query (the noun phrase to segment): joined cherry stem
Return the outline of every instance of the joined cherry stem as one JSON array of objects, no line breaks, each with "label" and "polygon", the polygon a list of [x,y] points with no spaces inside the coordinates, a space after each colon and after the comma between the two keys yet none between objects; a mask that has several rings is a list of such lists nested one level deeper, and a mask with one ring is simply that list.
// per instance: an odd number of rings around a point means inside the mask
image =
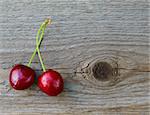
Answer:
[{"label": "joined cherry stem", "polygon": [[43,61],[39,48],[41,43],[43,39],[44,33],[47,25],[51,23],[51,20],[50,19],[46,19],[41,25],[37,33],[36,38],[36,47],[29,61],[28,66],[30,67],[33,60],[36,54],[37,51],[38,55],[42,68],[45,73],[46,69],[46,68]]}]

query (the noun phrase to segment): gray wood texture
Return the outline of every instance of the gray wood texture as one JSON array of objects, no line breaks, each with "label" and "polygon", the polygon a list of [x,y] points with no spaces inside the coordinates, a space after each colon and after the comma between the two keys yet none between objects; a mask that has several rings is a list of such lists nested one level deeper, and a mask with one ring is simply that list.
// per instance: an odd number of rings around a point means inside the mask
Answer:
[{"label": "gray wood texture", "polygon": [[[149,57],[149,5],[148,0],[1,0],[0,3],[0,115],[52,115],[56,114],[65,115],[69,114],[88,115],[149,115],[150,110],[149,99],[149,81],[149,74],[150,70]],[[46,67],[55,69],[62,74],[65,82],[65,88],[63,93],[57,97],[48,97],[39,90],[36,85],[27,90],[21,91],[16,91],[11,88],[8,81],[10,68],[17,63],[27,64],[30,57],[35,47],[35,38],[37,30],[42,22],[48,17],[52,18],[52,25],[48,26],[45,33],[44,40],[41,46],[41,51]],[[41,69],[37,55],[33,62],[32,67],[37,70],[37,74],[41,74]],[[111,68],[99,65],[104,62],[107,63]],[[107,76],[103,76],[100,72],[104,72]]]}]

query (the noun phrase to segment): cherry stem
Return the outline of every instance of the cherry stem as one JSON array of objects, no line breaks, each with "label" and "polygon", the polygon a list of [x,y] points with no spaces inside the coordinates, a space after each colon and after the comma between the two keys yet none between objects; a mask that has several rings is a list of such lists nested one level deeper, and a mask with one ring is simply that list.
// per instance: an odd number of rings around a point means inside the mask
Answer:
[{"label": "cherry stem", "polygon": [[[38,55],[42,68],[45,73],[46,69],[46,68],[43,62],[41,54],[39,49],[42,39],[43,41],[44,32],[46,28],[47,25],[51,23],[51,20],[49,19],[47,19],[43,22],[45,23],[42,23],[37,33],[36,38],[36,47],[32,55],[28,64],[29,68],[30,67],[33,60],[36,54],[37,51]],[[39,37],[40,35],[40,39]]]},{"label": "cherry stem", "polygon": [[38,42],[38,38],[36,38],[36,43],[37,47],[36,47],[38,55],[42,68],[45,73],[46,69],[46,68],[43,62],[43,60],[39,49],[40,45],[38,45],[38,44],[40,40],[42,41],[44,33],[45,27],[42,29],[42,32],[39,40]]}]

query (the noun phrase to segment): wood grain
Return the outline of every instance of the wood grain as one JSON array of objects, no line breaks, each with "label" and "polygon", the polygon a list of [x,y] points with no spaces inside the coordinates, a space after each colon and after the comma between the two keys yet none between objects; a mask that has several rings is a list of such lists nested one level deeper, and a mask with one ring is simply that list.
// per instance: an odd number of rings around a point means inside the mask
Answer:
[{"label": "wood grain", "polygon": [[[0,3],[0,104],[0,114],[5,115],[43,115],[64,114],[97,115],[101,114],[108,115],[150,115],[149,94],[149,80],[150,76],[149,51],[149,5],[147,0],[84,0],[26,0],[22,1],[18,0],[1,0]],[[39,90],[36,85],[27,90],[21,91],[14,91],[9,85],[8,79],[10,70],[13,65],[17,63],[27,64],[30,57],[35,47],[35,36],[41,22],[47,17],[51,17],[53,21],[51,26],[46,29],[44,40],[41,46],[41,51],[47,68],[53,68],[60,72],[63,76],[65,83],[65,88],[63,93],[57,97],[48,97]],[[95,78],[96,74],[100,77],[108,69],[97,65],[102,62],[106,62],[110,66],[112,71],[105,80]],[[41,68],[37,57],[35,57],[32,67],[37,71],[38,76],[41,72]]]}]

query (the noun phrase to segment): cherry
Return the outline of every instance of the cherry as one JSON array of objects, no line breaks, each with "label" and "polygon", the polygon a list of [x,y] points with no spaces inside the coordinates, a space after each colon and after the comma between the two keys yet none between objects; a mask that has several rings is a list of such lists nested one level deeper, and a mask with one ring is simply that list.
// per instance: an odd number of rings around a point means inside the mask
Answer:
[{"label": "cherry", "polygon": [[[35,72],[31,67],[30,69],[31,63],[36,54],[36,52],[40,53],[39,52],[38,46],[39,47],[42,40],[43,39],[44,31],[47,25],[49,24],[50,20],[51,19],[48,19],[43,22],[45,23],[42,23],[39,30],[38,31],[36,38],[36,46],[37,44],[36,48],[33,53],[27,66],[19,64],[14,66],[11,71],[10,73],[9,80],[10,84],[13,88],[17,90],[21,90],[29,88],[34,82],[35,76]],[[38,42],[38,40],[39,36],[40,38]],[[39,55],[40,57],[40,54]]]},{"label": "cherry", "polygon": [[9,81],[12,87],[17,90],[21,90],[29,88],[34,82],[35,75],[35,71],[29,67],[24,65],[18,64],[19,65],[15,65],[12,69],[10,73]]},{"label": "cherry", "polygon": [[51,20],[49,19],[48,19],[43,22],[39,29],[36,38],[36,47],[33,53],[27,66],[19,64],[13,67],[12,71],[11,69],[9,80],[12,87],[17,90],[21,90],[29,88],[34,82],[35,76],[35,72],[30,66],[34,57],[35,57],[37,51],[41,65],[44,72],[43,73],[38,79],[38,87],[44,92],[48,95],[51,96],[56,96],[62,92],[64,87],[64,84],[62,76],[56,71],[55,71],[51,69],[46,71],[45,65],[44,65],[41,54],[39,48],[44,35],[44,32],[47,25],[50,24]]},{"label": "cherry", "polygon": [[[40,77],[39,75],[38,82],[38,87],[45,93],[50,96],[56,96],[62,92],[63,90],[64,83],[63,80],[62,76],[57,72],[51,69],[46,71],[45,65],[44,65],[41,54],[40,55],[40,51],[38,45],[38,44],[41,40],[44,34],[44,32],[46,25],[45,26],[42,30],[42,33],[39,39],[37,38],[39,37],[36,37],[37,51],[41,65],[44,72],[43,73]],[[51,21],[52,20],[47,20],[46,24],[49,24]],[[41,31],[37,32],[40,33],[40,32]]]},{"label": "cherry", "polygon": [[62,92],[63,90],[64,84],[62,76],[56,71],[55,71],[51,69],[50,70],[43,72],[43,73],[42,75],[38,77],[38,87],[45,93],[50,96],[56,96]]}]

